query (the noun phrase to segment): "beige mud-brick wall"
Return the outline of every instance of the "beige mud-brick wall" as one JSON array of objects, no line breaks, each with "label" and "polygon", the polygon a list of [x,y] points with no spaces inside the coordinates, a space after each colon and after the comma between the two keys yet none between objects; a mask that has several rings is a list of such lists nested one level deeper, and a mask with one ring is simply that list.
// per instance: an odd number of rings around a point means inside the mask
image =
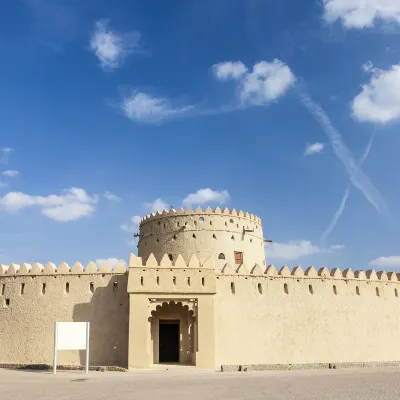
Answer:
[{"label": "beige mud-brick wall", "polygon": [[[76,264],[69,272],[69,267],[63,264],[55,272],[55,266],[49,263],[43,271],[39,264],[35,264],[32,269],[25,264],[19,270],[12,265],[6,271],[0,268],[0,295],[0,364],[53,364],[54,321],[87,321],[91,322],[90,343],[90,365],[113,366],[127,367],[128,343],[129,308],[127,290],[127,274],[121,265],[118,271],[112,271],[106,264],[99,273],[92,262],[84,273],[81,264]],[[85,361],[85,351],[59,351],[58,358],[58,365],[82,365]]]},{"label": "beige mud-brick wall", "polygon": [[292,276],[287,267],[281,271],[281,275],[277,275],[275,268],[269,268],[265,275],[259,269],[254,276],[239,275],[228,265],[224,274],[217,277],[216,316],[216,365],[330,363],[400,361],[400,286],[395,273],[390,273],[356,272],[357,279],[351,271],[345,270],[343,274],[337,268],[329,272],[326,268],[320,270],[319,274],[313,269],[309,270],[306,277],[300,268],[295,268]]},{"label": "beige mud-brick wall", "polygon": [[[264,242],[261,220],[257,216],[239,211],[226,209],[221,210],[218,206],[213,212],[210,207],[203,211],[199,206],[195,211],[188,209],[184,211],[183,209],[160,212],[144,217],[140,225],[140,236],[138,246],[138,254],[145,262],[152,252],[159,262],[164,254],[169,254],[174,262],[180,253],[187,263],[194,253],[202,262],[213,255],[217,262],[217,267],[229,263],[235,266],[234,252],[243,252],[243,264],[251,267],[256,264],[265,267]],[[225,260],[219,260],[219,254],[224,254]]]}]

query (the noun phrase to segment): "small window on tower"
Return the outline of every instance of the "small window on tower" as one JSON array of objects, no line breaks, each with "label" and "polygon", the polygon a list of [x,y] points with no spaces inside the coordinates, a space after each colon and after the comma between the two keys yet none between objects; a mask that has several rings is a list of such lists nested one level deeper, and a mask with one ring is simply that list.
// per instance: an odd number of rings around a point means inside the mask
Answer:
[{"label": "small window on tower", "polygon": [[220,259],[225,260],[225,255],[222,253],[220,253],[218,257],[218,259]]},{"label": "small window on tower", "polygon": [[237,265],[243,264],[243,253],[241,252],[234,252],[235,264],[239,264]]}]

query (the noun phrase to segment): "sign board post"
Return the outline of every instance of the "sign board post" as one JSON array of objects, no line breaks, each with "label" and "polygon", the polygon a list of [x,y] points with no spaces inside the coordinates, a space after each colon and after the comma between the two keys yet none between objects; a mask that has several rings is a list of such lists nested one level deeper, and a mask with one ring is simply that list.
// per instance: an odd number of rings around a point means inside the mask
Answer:
[{"label": "sign board post", "polygon": [[57,358],[57,350],[86,350],[85,373],[88,374],[89,366],[89,350],[90,328],[90,322],[55,322],[54,331],[54,351],[53,374],[56,374]]}]

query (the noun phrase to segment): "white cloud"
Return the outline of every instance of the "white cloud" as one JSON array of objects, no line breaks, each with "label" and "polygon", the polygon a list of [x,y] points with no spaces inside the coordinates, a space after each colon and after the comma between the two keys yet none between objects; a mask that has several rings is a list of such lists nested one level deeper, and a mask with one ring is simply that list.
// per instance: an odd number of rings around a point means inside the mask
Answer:
[{"label": "white cloud", "polygon": [[16,212],[25,208],[32,207],[40,207],[42,214],[54,220],[61,222],[76,220],[82,217],[91,215],[95,210],[95,206],[98,201],[98,196],[89,196],[84,189],[78,188],[71,188],[63,191],[62,195],[34,196],[19,192],[10,192],[0,198],[0,209],[9,212]]},{"label": "white cloud", "polygon": [[290,261],[295,260],[304,256],[307,256],[315,254],[337,251],[345,247],[342,245],[334,245],[327,248],[322,248],[318,246],[311,243],[310,241],[303,240],[301,241],[290,241],[286,243],[269,243],[265,246],[266,250],[266,259],[279,260]]},{"label": "white cloud", "polygon": [[387,70],[382,70],[374,69],[370,82],[362,86],[362,90],[352,101],[351,107],[354,117],[360,121],[378,123],[386,123],[400,121],[400,63]]},{"label": "white cloud", "polygon": [[399,0],[324,0],[324,17],[327,22],[333,22],[340,19],[342,23],[346,28],[360,29],[374,26],[377,21],[400,23],[400,4]]},{"label": "white cloud", "polygon": [[159,198],[154,201],[150,203],[145,203],[143,204],[145,208],[152,212],[167,210],[170,208],[162,199]]},{"label": "white cloud", "polygon": [[369,262],[368,265],[372,267],[387,268],[400,268],[400,256],[388,256],[386,257],[379,257],[376,259]]},{"label": "white cloud", "polygon": [[96,259],[96,261],[95,262],[99,269],[105,262],[108,262],[110,264],[111,268],[115,268],[115,267],[119,262],[123,262],[126,267],[126,261],[122,259],[112,258],[108,258],[106,259]]},{"label": "white cloud", "polygon": [[232,79],[238,82],[238,89],[240,101],[243,106],[250,105],[260,105],[268,103],[275,100],[284,95],[289,88],[295,83],[296,78],[288,66],[279,60],[276,59],[271,62],[262,61],[257,63],[253,66],[252,72],[249,72],[243,63],[239,62],[224,62],[213,66],[214,73],[217,79],[222,80]]},{"label": "white cloud", "polygon": [[305,150],[304,153],[306,156],[322,152],[324,148],[324,144],[320,143],[317,142],[317,143],[307,145]]},{"label": "white cloud", "polygon": [[129,223],[121,225],[120,227],[124,232],[129,233],[136,233],[138,230],[140,224],[141,218],[140,216],[132,216],[130,219]]},{"label": "white cloud", "polygon": [[19,176],[19,171],[13,170],[5,170],[7,171],[3,171],[2,174],[9,177],[15,177]]},{"label": "white cloud", "polygon": [[288,66],[278,60],[274,60],[272,63],[266,62],[261,62],[254,65],[253,72],[246,75],[244,79],[241,95],[242,101],[257,104],[263,104],[267,102],[275,100],[282,96],[296,80],[296,79]]},{"label": "white cloud", "polygon": [[230,198],[229,192],[225,190],[219,191],[215,191],[209,188],[204,188],[206,189],[201,189],[194,193],[189,194],[181,203],[185,206],[191,206],[194,204],[198,205],[207,203],[213,203],[224,204],[228,202]]},{"label": "white cloud", "polygon": [[65,222],[79,219],[83,217],[91,215],[95,211],[95,207],[91,204],[76,202],[74,202],[52,207],[46,207],[42,209],[42,214],[53,220],[60,222]]},{"label": "white cloud", "polygon": [[330,252],[331,251],[342,250],[345,248],[345,245],[339,244],[337,245],[333,245],[329,247]]},{"label": "white cloud", "polygon": [[158,97],[153,97],[145,93],[139,92],[133,92],[131,95],[123,98],[120,106],[125,116],[132,120],[139,122],[150,123],[157,123],[169,118],[175,117],[188,112],[194,108],[193,106],[173,107],[167,99]]},{"label": "white cloud", "polygon": [[375,69],[375,68],[371,61],[368,61],[364,63],[361,67],[362,71],[367,72],[365,73],[370,73],[374,71]]},{"label": "white cloud", "polygon": [[140,33],[135,32],[120,34],[113,31],[108,27],[108,20],[100,20],[96,22],[95,29],[90,40],[90,48],[97,56],[103,69],[114,69],[120,67],[123,63],[126,57],[139,49],[139,45]]},{"label": "white cloud", "polygon": [[221,80],[234,79],[238,79],[243,76],[247,71],[247,67],[240,61],[236,62],[232,62],[228,61],[230,62],[225,62],[213,65],[213,69],[214,73],[217,79]]},{"label": "white cloud", "polygon": [[176,118],[182,116],[187,116],[210,115],[234,111],[244,106],[257,105],[262,105],[275,100],[282,96],[296,80],[289,67],[279,60],[276,59],[271,62],[261,61],[253,66],[253,71],[249,72],[246,66],[241,62],[226,62],[215,64],[212,68],[216,79],[223,81],[230,79],[236,80],[239,94],[238,104],[232,107],[225,107],[209,110],[205,109],[201,110],[192,105],[186,105],[180,106],[174,105],[166,98],[153,96],[143,92],[135,91],[128,95],[123,97],[119,106],[125,116],[134,121],[145,123],[159,123],[168,119]]},{"label": "white cloud", "polygon": [[108,191],[105,191],[104,194],[103,194],[106,199],[110,201],[121,201],[121,198],[114,194]]}]

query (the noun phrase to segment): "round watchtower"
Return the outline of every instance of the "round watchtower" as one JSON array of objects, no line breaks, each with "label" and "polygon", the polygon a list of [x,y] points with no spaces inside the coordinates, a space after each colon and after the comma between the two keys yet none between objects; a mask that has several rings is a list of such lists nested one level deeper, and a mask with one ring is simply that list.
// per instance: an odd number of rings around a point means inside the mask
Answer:
[{"label": "round watchtower", "polygon": [[264,243],[261,219],[253,215],[240,211],[216,208],[214,211],[209,207],[204,211],[198,206],[194,212],[190,207],[186,211],[182,209],[159,212],[144,217],[141,221],[138,248],[138,254],[145,262],[152,252],[159,262],[164,254],[168,254],[173,263],[180,253],[187,263],[194,253],[202,262],[212,256],[219,260],[219,265],[228,263],[232,265],[244,264],[249,267],[259,264],[261,266],[265,266]]}]

